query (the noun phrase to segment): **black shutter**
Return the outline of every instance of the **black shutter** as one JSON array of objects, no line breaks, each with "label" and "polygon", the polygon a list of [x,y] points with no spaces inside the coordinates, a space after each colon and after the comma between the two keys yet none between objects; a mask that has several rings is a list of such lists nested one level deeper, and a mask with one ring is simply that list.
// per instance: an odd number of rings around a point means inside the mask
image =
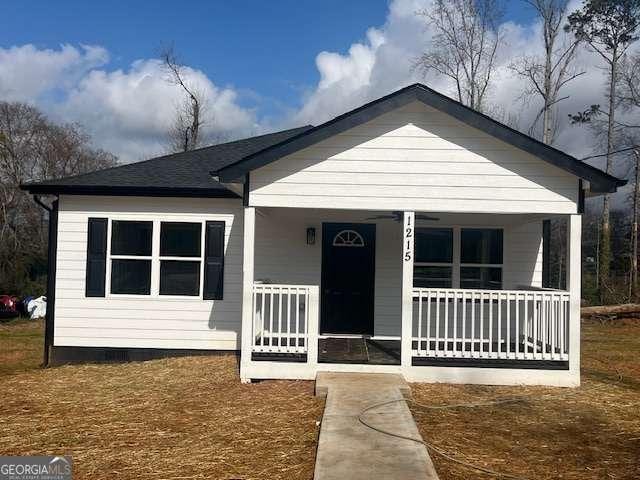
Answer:
[{"label": "black shutter", "polygon": [[225,223],[220,221],[206,221],[205,244],[205,257],[203,298],[208,299],[219,300],[223,299],[224,259],[224,245]]},{"label": "black shutter", "polygon": [[107,236],[107,218],[89,218],[88,223],[87,255],[86,272],[86,297],[105,297],[106,258]]}]

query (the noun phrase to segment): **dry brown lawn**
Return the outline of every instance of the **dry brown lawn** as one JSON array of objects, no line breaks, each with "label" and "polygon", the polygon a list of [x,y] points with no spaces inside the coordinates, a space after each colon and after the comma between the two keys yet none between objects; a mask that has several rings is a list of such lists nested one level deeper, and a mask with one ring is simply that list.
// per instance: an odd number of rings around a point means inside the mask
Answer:
[{"label": "dry brown lawn", "polygon": [[[311,383],[279,381],[244,385],[239,382],[235,357],[194,357],[115,365],[87,365],[40,369],[43,323],[19,321],[0,326],[0,453],[12,455],[37,454],[73,454],[75,479],[138,478],[288,479],[312,479],[322,402],[313,397]],[[424,405],[439,405],[526,395],[525,401],[488,407],[429,410],[411,405],[424,439],[464,461],[526,479],[639,479],[640,475],[640,320],[625,320],[601,324],[593,321],[583,323],[583,386],[577,389],[466,386],[413,384],[414,400]],[[492,479],[496,478],[452,463],[431,452],[442,480]]]},{"label": "dry brown lawn", "polygon": [[[583,322],[582,361],[582,386],[576,389],[434,385],[412,385],[413,399],[420,404],[431,405],[484,401],[501,398],[526,396],[524,401],[487,407],[432,410],[415,405],[411,407],[424,439],[460,460],[520,478],[533,479],[640,479],[640,320],[615,320],[604,324],[594,321]],[[460,466],[436,454],[430,453],[442,480],[492,479],[496,477]]]},{"label": "dry brown lawn", "polygon": [[[48,454],[70,454],[74,461],[74,478],[83,479],[179,479],[312,479],[317,438],[323,403],[314,397],[311,382],[273,381],[241,385],[237,372],[237,362],[235,356],[193,357],[114,365],[88,365],[38,369],[41,340],[30,362],[20,357],[18,369],[9,367],[16,354],[5,354],[6,337],[1,345],[0,361],[5,366],[0,373],[0,453],[5,455]],[[27,328],[20,324],[12,348],[14,352]],[[26,341],[25,348],[31,348],[31,341]]]},{"label": "dry brown lawn", "polygon": [[43,357],[43,346],[44,324],[43,320],[35,321],[20,319],[8,322],[0,323],[0,378],[7,374],[33,369],[38,367],[42,363]]}]

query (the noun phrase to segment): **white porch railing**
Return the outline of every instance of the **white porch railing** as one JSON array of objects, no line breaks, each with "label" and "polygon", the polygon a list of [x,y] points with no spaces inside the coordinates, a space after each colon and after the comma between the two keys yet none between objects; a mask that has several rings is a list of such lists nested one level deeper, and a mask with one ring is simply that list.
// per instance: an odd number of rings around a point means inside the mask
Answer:
[{"label": "white porch railing", "polygon": [[317,303],[317,286],[265,284],[253,284],[253,311],[252,352],[261,353],[292,354],[308,354],[310,339],[310,319],[314,317],[313,312],[313,302]]},{"label": "white porch railing", "polygon": [[413,288],[413,320],[412,357],[437,357],[491,359],[540,360],[568,361],[569,315],[570,294],[564,291],[530,290],[508,290],[431,289]]}]

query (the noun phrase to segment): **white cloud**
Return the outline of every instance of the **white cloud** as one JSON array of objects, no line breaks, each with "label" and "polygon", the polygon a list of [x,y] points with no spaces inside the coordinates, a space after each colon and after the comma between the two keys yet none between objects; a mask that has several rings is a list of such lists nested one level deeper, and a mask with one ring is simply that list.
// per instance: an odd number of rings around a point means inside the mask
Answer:
[{"label": "white cloud", "polygon": [[[134,160],[162,151],[166,144],[166,136],[177,108],[184,98],[183,93],[177,86],[168,82],[166,72],[158,60],[140,60],[133,63],[127,71],[117,70],[109,72],[104,70],[92,70],[68,94],[66,101],[57,107],[56,112],[62,118],[71,119],[89,127],[94,135],[100,138],[101,145],[124,158]],[[228,134],[252,129],[255,124],[254,113],[237,105],[237,93],[230,88],[218,88],[201,71],[185,68],[184,73],[185,81],[205,97],[203,132],[205,136],[213,133]]]},{"label": "white cloud", "polygon": [[390,4],[390,10],[384,25],[379,28],[371,28],[367,31],[365,40],[351,45],[346,54],[325,51],[318,54],[316,61],[320,79],[316,88],[307,93],[303,106],[293,117],[294,123],[319,123],[418,80],[411,67],[413,59],[419,54],[421,46],[427,40],[429,33],[425,31],[423,24],[416,18],[415,13],[426,2],[412,1],[396,1]]},{"label": "white cloud", "polygon": [[[92,136],[95,144],[114,153],[125,163],[165,152],[167,142],[166,138],[177,108],[184,99],[183,92],[169,81],[160,61],[147,59],[133,62],[127,70],[108,70],[109,54],[104,48],[92,46],[75,47],[63,44],[59,50],[40,50],[32,45],[0,49],[0,100],[24,101],[36,104],[57,120],[80,123]],[[239,105],[237,92],[232,88],[223,88],[216,85],[201,71],[185,67],[184,74],[186,82],[205,97],[203,137],[232,136],[259,130],[254,111]]]},{"label": "white cloud", "polygon": [[40,96],[53,90],[68,88],[83,75],[93,68],[101,66],[107,63],[109,59],[108,53],[103,47],[83,45],[79,48],[68,45],[62,45],[59,50],[45,49],[41,50],[30,44],[20,46],[16,46],[6,49],[0,48],[0,98],[5,100],[22,101],[33,101],[38,100]]}]

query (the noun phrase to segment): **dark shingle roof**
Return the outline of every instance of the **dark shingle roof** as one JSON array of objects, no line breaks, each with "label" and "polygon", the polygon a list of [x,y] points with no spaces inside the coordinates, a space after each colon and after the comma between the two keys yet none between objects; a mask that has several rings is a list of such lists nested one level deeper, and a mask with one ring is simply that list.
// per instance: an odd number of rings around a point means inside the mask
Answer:
[{"label": "dark shingle roof", "polygon": [[203,196],[222,197],[238,197],[213,178],[210,172],[215,172],[226,165],[234,163],[245,157],[295,136],[313,127],[305,126],[269,134],[257,136],[185,152],[158,157],[143,161],[114,167],[85,174],[60,179],[24,184],[22,188],[34,194],[57,194],[61,193],[134,195],[138,194]]}]

